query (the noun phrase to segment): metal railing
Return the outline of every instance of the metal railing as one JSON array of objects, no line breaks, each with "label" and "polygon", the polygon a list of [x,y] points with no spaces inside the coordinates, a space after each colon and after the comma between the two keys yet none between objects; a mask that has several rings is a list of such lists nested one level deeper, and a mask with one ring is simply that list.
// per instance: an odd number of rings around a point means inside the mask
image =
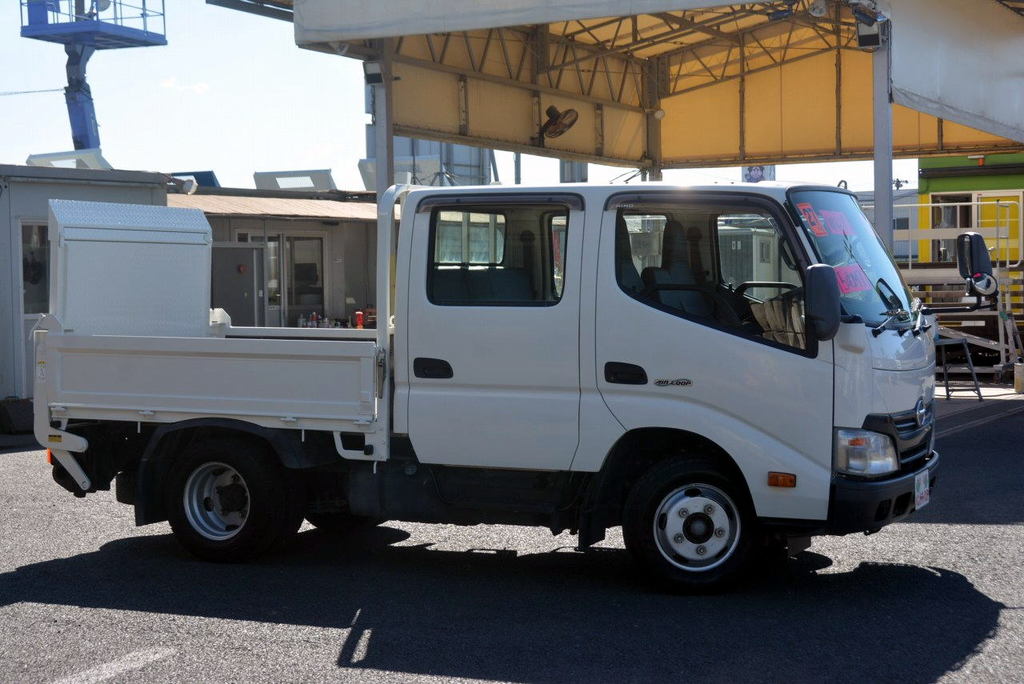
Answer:
[{"label": "metal railing", "polygon": [[78,22],[94,22],[129,28],[165,36],[166,30],[165,9],[164,0],[20,0],[22,27],[68,24]]},{"label": "metal railing", "polygon": [[[901,265],[913,270],[915,262],[914,242],[954,241],[959,234],[970,230],[981,234],[994,252],[993,265],[998,268],[1014,269],[1020,267],[1024,253],[1024,215],[1019,202],[1002,200],[985,202],[970,202],[915,204],[898,205],[894,207],[894,219],[907,218],[909,225],[920,224],[923,216],[926,220],[915,228],[897,229],[893,231],[894,246],[902,241],[908,243],[908,249]],[[951,210],[969,209],[971,219],[958,226],[943,225],[944,221],[940,219],[938,226],[933,225],[935,210]],[[916,263],[955,263],[955,255],[949,252],[944,259],[933,256],[926,261],[921,261],[918,251]],[[994,210],[994,216],[984,217],[985,210]],[[1016,259],[1010,256],[1010,250],[1017,249]]]}]

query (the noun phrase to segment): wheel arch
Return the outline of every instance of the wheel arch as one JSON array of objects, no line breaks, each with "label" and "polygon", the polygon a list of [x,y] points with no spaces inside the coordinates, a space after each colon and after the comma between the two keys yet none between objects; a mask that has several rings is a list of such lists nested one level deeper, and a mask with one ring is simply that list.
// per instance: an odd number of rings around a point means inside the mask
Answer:
[{"label": "wheel arch", "polygon": [[271,429],[241,420],[217,418],[201,418],[161,426],[152,434],[140,459],[136,476],[135,491],[135,521],[137,526],[164,521],[167,517],[161,494],[161,486],[175,458],[182,450],[199,441],[224,438],[248,441],[255,446],[269,449],[284,467],[291,469],[309,468],[338,460],[337,454],[323,448],[306,448],[299,431]]},{"label": "wheel arch", "polygon": [[658,463],[675,456],[686,454],[700,454],[714,459],[724,473],[740,485],[750,504],[751,495],[748,483],[737,463],[727,451],[711,439],[694,432],[676,428],[646,427],[631,430],[622,435],[608,452],[600,470],[592,480],[582,509],[579,530],[579,548],[585,548],[602,539],[607,528],[620,524],[625,501],[632,486],[645,472]]}]

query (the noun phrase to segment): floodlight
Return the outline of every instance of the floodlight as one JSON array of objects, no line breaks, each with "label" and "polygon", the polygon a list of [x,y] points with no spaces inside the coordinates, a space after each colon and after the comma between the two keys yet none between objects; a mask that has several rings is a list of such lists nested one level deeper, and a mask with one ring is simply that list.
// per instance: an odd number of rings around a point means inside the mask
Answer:
[{"label": "floodlight", "polygon": [[379,62],[365,61],[363,64],[364,78],[367,85],[375,85],[382,84],[384,81],[381,65]]}]

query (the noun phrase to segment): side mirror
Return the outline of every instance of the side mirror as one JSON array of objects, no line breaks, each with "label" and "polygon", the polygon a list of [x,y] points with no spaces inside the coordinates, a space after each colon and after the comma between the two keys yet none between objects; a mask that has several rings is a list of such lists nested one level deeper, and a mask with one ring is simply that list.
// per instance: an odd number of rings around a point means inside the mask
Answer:
[{"label": "side mirror", "polygon": [[841,312],[840,303],[840,292],[834,268],[823,263],[809,266],[805,273],[805,315],[814,336],[820,341],[826,341],[834,338],[839,329]]},{"label": "side mirror", "polygon": [[979,233],[967,232],[958,236],[956,241],[957,261],[960,275],[966,281],[968,295],[990,296],[996,292],[998,284],[993,275],[993,270],[988,250],[983,238]]}]

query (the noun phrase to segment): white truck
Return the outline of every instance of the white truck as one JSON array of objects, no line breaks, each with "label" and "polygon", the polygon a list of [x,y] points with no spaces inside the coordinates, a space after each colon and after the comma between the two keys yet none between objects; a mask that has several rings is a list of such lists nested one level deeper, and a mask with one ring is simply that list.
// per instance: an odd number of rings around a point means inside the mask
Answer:
[{"label": "white truck", "polygon": [[[55,480],[77,496],[116,486],[117,500],[134,506],[137,525],[167,520],[183,546],[205,560],[236,561],[284,544],[305,520],[332,531],[387,520],[534,525],[575,533],[581,550],[603,539],[607,528],[622,525],[625,544],[651,577],[673,588],[709,588],[734,580],[764,544],[805,548],[810,536],[875,531],[927,504],[940,459],[933,447],[934,348],[930,323],[850,192],[831,187],[761,183],[710,187],[616,186],[393,188],[380,200],[376,270],[377,330],[234,328],[222,311],[209,312],[208,283],[191,304],[173,270],[210,262],[169,256],[185,242],[203,254],[202,219],[158,219],[127,233],[164,230],[163,248],[136,251],[101,223],[60,218],[70,204],[50,212],[58,278],[51,310],[36,329],[35,433],[49,452]],[[107,273],[119,273],[121,247],[131,253],[133,291],[126,294],[75,271],[100,263]],[[986,283],[984,244],[965,237],[967,285]],[[77,226],[102,234],[99,241],[75,243]]]}]

